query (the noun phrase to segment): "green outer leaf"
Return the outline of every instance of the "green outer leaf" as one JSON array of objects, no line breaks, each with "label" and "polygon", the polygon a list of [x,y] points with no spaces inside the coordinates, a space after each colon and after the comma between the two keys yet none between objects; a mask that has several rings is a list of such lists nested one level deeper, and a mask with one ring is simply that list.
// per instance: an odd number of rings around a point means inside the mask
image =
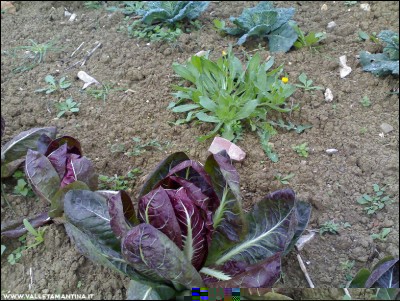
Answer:
[{"label": "green outer leaf", "polygon": [[269,40],[269,50],[272,52],[287,52],[293,45],[296,40],[297,40],[298,36],[295,30],[288,24],[285,24],[280,27],[269,34],[267,37]]},{"label": "green outer leaf", "polygon": [[219,123],[220,121],[217,116],[212,116],[208,115],[203,112],[198,112],[195,116],[200,120],[206,122],[215,123]]},{"label": "green outer leaf", "polygon": [[17,169],[25,162],[25,157],[18,159],[11,162],[7,164],[1,165],[1,178],[6,178],[12,176]]},{"label": "green outer leaf", "polygon": [[67,221],[69,222],[94,239],[98,240],[99,244],[109,247],[116,251],[119,251],[121,247],[119,238],[118,240],[111,228],[110,221],[111,219],[108,210],[108,206],[105,197],[95,192],[84,190],[71,190],[66,193],[64,200],[64,210]]},{"label": "green outer leaf", "polygon": [[349,286],[349,288],[363,288],[365,287],[365,283],[370,275],[371,273],[368,269],[364,268],[363,268],[357,272]]},{"label": "green outer leaf", "polygon": [[200,96],[200,105],[204,108],[208,110],[208,111],[215,112],[217,108],[218,107],[216,103],[209,98],[204,96]]},{"label": "green outer leaf", "polygon": [[53,218],[56,217],[61,217],[64,211],[64,203],[63,203],[65,195],[68,191],[73,190],[90,190],[86,183],[79,181],[75,181],[60,189],[57,192],[51,200],[51,205],[49,213],[49,216]]},{"label": "green outer leaf", "polygon": [[235,117],[236,120],[239,120],[247,118],[254,112],[257,107],[258,103],[259,104],[257,99],[253,99],[245,103],[245,105],[241,108],[239,112]]},{"label": "green outer leaf", "polygon": [[40,153],[29,149],[27,153],[25,164],[25,174],[31,185],[36,194],[42,199],[50,203],[56,194],[60,187],[61,181],[59,176],[57,172],[47,157]]},{"label": "green outer leaf", "polygon": [[83,231],[67,221],[64,224],[67,233],[70,238],[74,243],[79,252],[81,253],[90,260],[95,263],[100,264],[115,271],[119,272],[131,278],[131,279],[143,282],[151,283],[151,280],[142,275],[138,272],[126,262],[122,258],[121,254],[106,246],[101,244],[98,240],[94,238],[83,232]]},{"label": "green outer leaf", "polygon": [[178,106],[177,106],[172,109],[173,112],[178,113],[190,111],[194,109],[200,108],[200,106],[196,104],[186,104]]},{"label": "green outer leaf", "polygon": [[28,149],[37,150],[37,142],[41,135],[45,134],[54,140],[57,132],[56,127],[47,127],[45,128],[34,128],[27,131],[23,131],[8,142],[1,148],[1,157],[2,165],[13,161],[21,158],[26,155]]},{"label": "green outer leaf", "polygon": [[197,73],[193,74],[189,68],[183,65],[176,63],[175,62],[172,66],[173,70],[180,76],[185,79],[193,83],[197,82],[196,81],[196,79],[199,75],[196,69],[192,70],[193,71]]},{"label": "green outer leaf", "polygon": [[173,167],[186,160],[189,160],[189,157],[183,152],[177,152],[170,155],[165,159],[161,162],[158,165],[152,173],[150,173],[142,187],[142,188],[139,194],[138,199],[150,192],[154,188],[156,184],[166,176],[167,176],[169,172]]},{"label": "green outer leaf", "polygon": [[126,300],[163,300],[158,294],[153,287],[133,280],[131,280],[127,291],[127,296]]}]

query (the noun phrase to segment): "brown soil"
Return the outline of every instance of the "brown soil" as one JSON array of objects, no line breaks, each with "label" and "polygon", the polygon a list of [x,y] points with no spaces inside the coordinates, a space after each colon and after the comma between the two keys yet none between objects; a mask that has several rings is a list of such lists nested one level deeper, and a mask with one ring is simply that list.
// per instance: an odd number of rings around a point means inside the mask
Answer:
[{"label": "brown soil", "polygon": [[[314,207],[308,229],[318,229],[324,222],[332,220],[339,224],[349,222],[351,227],[340,230],[340,235],[317,236],[301,253],[316,287],[338,287],[345,283],[345,272],[341,267],[341,262],[356,260],[352,273],[363,267],[369,267],[385,255],[399,255],[399,220],[398,207],[399,185],[399,97],[387,93],[399,84],[398,77],[377,78],[361,69],[356,57],[361,50],[380,51],[373,42],[360,42],[357,33],[360,29],[370,33],[388,29],[399,31],[399,7],[396,1],[370,2],[371,12],[362,11],[360,3],[348,8],[343,2],[301,2],[280,2],[276,6],[297,8],[294,19],[304,31],[325,31],[328,23],[335,20],[337,26],[327,33],[327,38],[317,52],[306,48],[275,55],[276,64],[284,64],[291,83],[303,72],[317,85],[332,89],[334,97],[333,103],[326,102],[322,91],[306,92],[299,89],[294,98],[301,104],[301,110],[292,114],[289,120],[303,124],[313,124],[312,128],[301,134],[281,130],[271,141],[281,160],[274,165],[264,154],[257,136],[248,130],[237,144],[248,153],[245,162],[236,165],[241,178],[241,186],[247,209],[269,192],[284,187],[273,177],[278,173],[295,175],[289,182],[299,198],[309,201]],[[123,175],[137,166],[147,175],[167,154],[177,151],[185,151],[194,159],[204,162],[210,141],[198,142],[195,138],[208,132],[209,127],[195,124],[175,126],[169,124],[179,117],[165,108],[173,99],[171,85],[178,82],[171,67],[173,62],[183,62],[199,50],[212,50],[214,58],[237,39],[233,37],[221,37],[213,28],[212,20],[238,16],[245,7],[255,6],[256,2],[212,2],[201,18],[203,28],[190,34],[183,34],[176,44],[146,43],[129,37],[118,30],[123,24],[123,14],[109,13],[103,9],[88,10],[78,1],[59,1],[15,2],[17,9],[16,15],[4,14],[1,20],[1,51],[29,44],[29,38],[41,43],[56,38],[63,51],[56,54],[49,53],[45,62],[27,72],[13,75],[12,70],[20,61],[1,52],[1,112],[6,121],[6,129],[2,144],[20,132],[33,127],[58,126],[59,133],[80,139],[85,155],[94,162],[98,172],[107,176]],[[16,240],[1,239],[8,248],[2,258],[1,292],[72,293],[94,294],[96,299],[125,299],[128,278],[91,263],[75,250],[62,225],[51,224],[46,231],[45,243],[24,253],[20,261],[14,265],[7,263],[7,255],[20,245]],[[49,206],[41,201],[12,194],[14,182],[6,182],[7,196],[16,211],[10,211],[2,197],[1,218],[6,220],[38,213]],[[395,202],[374,215],[368,215],[356,201],[363,193],[371,193],[374,182],[386,187]],[[111,83],[130,91],[113,91],[104,102],[81,92],[82,82],[76,78],[79,70],[85,71],[102,83]],[[276,286],[291,288],[309,287],[293,253],[284,260],[282,280]],[[151,149],[137,157],[111,151],[111,145],[122,144],[133,148],[132,137],[140,137],[144,143],[154,139],[170,145],[162,151]],[[33,93],[43,86],[46,74],[68,77],[74,84],[65,91],[49,95]],[[54,103],[70,96],[81,104],[79,114],[56,119]],[[70,59],[73,51],[83,42],[85,51],[93,48],[97,40],[103,44],[83,66],[65,69],[84,56],[83,50]],[[339,78],[338,59],[345,54],[353,71],[344,79]],[[291,147],[307,141],[311,151],[308,158],[299,157]],[[370,235],[381,231],[384,226],[393,229],[386,241],[372,240]],[[381,138],[381,125],[384,121],[395,128]],[[64,15],[64,7],[77,14],[77,19],[71,23]],[[367,95],[373,105],[364,108],[359,101]],[[138,180],[130,193],[136,196],[141,186]],[[324,150],[338,148],[338,153],[329,156]],[[264,58],[270,54],[267,50],[260,50]],[[320,9],[324,3],[328,6],[327,12]]]}]

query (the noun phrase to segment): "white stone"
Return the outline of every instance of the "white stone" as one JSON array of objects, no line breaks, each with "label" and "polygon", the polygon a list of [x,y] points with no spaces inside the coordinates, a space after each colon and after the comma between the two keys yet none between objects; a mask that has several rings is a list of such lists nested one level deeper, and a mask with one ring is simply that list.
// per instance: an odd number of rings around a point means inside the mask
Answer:
[{"label": "white stone", "polygon": [[348,66],[347,65],[347,60],[346,55],[344,55],[340,57],[339,56],[340,73],[340,77],[343,78],[344,78],[352,72],[352,68]]},{"label": "white stone", "polygon": [[85,89],[92,84],[100,85],[100,83],[95,79],[89,75],[85,72],[83,71],[79,71],[77,75],[79,79],[80,79],[85,82],[84,86],[82,87],[83,91]]},{"label": "white stone", "polygon": [[333,100],[333,96],[332,91],[328,88],[327,88],[324,94],[325,98],[325,101],[330,102],[334,101]]},{"label": "white stone", "polygon": [[72,22],[76,19],[77,15],[74,13],[70,16],[69,21]]},{"label": "white stone", "polygon": [[364,4],[360,4],[360,8],[365,11],[370,12],[371,9],[369,4],[365,3]]},{"label": "white stone", "polygon": [[324,3],[321,7],[322,12],[323,11],[327,11],[328,10],[328,6],[325,4]]},{"label": "white stone", "polygon": [[382,131],[387,134],[388,133],[394,130],[393,126],[390,125],[386,123],[382,123],[380,127],[381,127]]},{"label": "white stone", "polygon": [[327,148],[326,153],[330,155],[337,153],[339,151],[336,149],[328,149]]},{"label": "white stone", "polygon": [[245,159],[246,153],[239,147],[233,143],[226,139],[219,137],[215,137],[208,150],[210,152],[214,154],[216,154],[223,150],[225,150],[231,159],[235,161],[242,161]]},{"label": "white stone", "polygon": [[337,24],[333,21],[332,21],[328,23],[327,28],[329,30],[331,30],[337,26]]}]

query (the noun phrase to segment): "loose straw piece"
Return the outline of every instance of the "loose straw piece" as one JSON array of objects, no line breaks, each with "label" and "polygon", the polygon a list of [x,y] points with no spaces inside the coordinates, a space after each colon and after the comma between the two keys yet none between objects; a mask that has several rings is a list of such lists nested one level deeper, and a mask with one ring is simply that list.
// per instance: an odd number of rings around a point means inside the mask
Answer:
[{"label": "loose straw piece", "polygon": [[315,288],[315,287],[307,271],[303,261],[300,255],[301,254],[297,254],[297,258],[301,269],[303,272],[310,287],[311,288]]}]

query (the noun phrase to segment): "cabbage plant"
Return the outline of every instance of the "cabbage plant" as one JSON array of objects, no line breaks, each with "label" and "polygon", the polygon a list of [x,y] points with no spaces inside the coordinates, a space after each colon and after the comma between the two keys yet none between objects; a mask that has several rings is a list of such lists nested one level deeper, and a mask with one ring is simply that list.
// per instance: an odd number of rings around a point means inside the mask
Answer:
[{"label": "cabbage plant", "polygon": [[166,23],[173,24],[180,21],[187,20],[193,20],[198,18],[201,13],[205,11],[209,4],[209,1],[150,1],[146,3],[145,8],[137,10],[138,15],[143,15],[142,22],[149,25],[157,23]]},{"label": "cabbage plant", "polygon": [[80,251],[93,261],[121,272],[131,278],[128,299],[142,299],[149,296],[153,299],[170,299],[193,287],[271,287],[279,279],[281,270],[281,258],[289,252],[307,225],[310,216],[311,208],[309,204],[297,199],[293,190],[285,189],[269,193],[247,213],[243,212],[239,183],[239,175],[225,151],[209,156],[204,165],[189,159],[185,153],[180,152],[172,154],[159,164],[148,177],[139,194],[136,211],[133,201],[125,191],[92,191],[84,189],[71,190],[66,193],[64,199],[65,225],[67,232]]}]

